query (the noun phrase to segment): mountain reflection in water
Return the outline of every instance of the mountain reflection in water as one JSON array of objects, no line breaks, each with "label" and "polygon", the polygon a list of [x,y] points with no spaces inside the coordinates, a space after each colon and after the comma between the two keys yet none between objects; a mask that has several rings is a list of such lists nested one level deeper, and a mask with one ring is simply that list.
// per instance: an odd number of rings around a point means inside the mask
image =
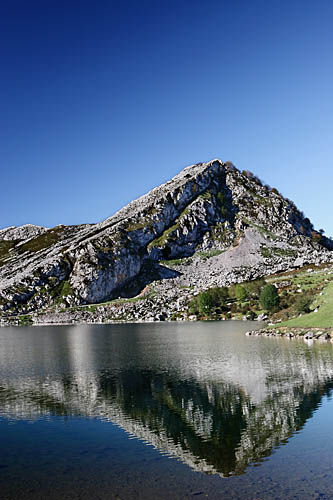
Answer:
[{"label": "mountain reflection in water", "polygon": [[310,346],[299,340],[251,338],[244,337],[246,325],[234,322],[187,325],[122,325],[103,327],[81,327],[41,329],[3,329],[0,353],[0,416],[4,418],[32,420],[49,416],[79,416],[112,421],[130,434],[153,445],[163,453],[176,457],[196,470],[228,476],[243,473],[251,463],[258,463],[270,455],[275,448],[286,442],[293,433],[301,429],[319,405],[324,395],[329,395],[333,385],[333,350],[331,344],[316,344]]}]

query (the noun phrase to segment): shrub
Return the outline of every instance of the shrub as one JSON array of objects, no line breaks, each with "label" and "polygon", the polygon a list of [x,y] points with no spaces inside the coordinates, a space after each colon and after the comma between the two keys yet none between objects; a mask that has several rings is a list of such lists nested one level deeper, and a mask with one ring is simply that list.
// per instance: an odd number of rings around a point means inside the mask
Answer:
[{"label": "shrub", "polygon": [[208,291],[212,297],[214,302],[215,307],[223,306],[228,297],[228,289],[225,287],[215,287],[208,290]]},{"label": "shrub", "polygon": [[204,314],[208,314],[212,311],[214,304],[213,298],[208,291],[204,291],[206,292],[202,292],[199,296],[199,308],[200,312]]},{"label": "shrub", "polygon": [[318,232],[316,231],[312,231],[311,236],[312,241],[317,242],[318,242],[322,239],[322,235]]},{"label": "shrub", "polygon": [[20,326],[25,326],[34,324],[33,323],[33,321],[31,315],[22,315],[20,316],[19,317],[19,322]]},{"label": "shrub", "polygon": [[294,305],[295,311],[298,313],[309,313],[310,311],[311,298],[304,295],[298,297],[297,298]]},{"label": "shrub", "polygon": [[226,201],[226,197],[225,196],[222,192],[218,192],[217,196],[218,202],[221,204],[219,205],[224,205],[225,201]]},{"label": "shrub", "polygon": [[229,297],[233,299],[234,297],[235,299],[235,285],[233,284],[229,286],[228,289],[228,293]]},{"label": "shrub", "polygon": [[199,309],[199,303],[198,296],[196,296],[190,301],[189,306],[189,313],[192,314],[199,314],[200,310]]},{"label": "shrub", "polygon": [[237,313],[238,311],[238,307],[237,303],[233,303],[230,308],[230,312],[233,313]]},{"label": "shrub", "polygon": [[235,288],[235,296],[238,301],[243,302],[245,299],[247,295],[246,291],[244,287],[238,284]]},{"label": "shrub", "polygon": [[218,309],[222,309],[228,297],[228,289],[225,287],[215,287],[202,292],[198,295],[192,299],[189,305],[189,312],[192,314],[198,314],[207,315],[217,311]]},{"label": "shrub", "polygon": [[259,301],[261,306],[266,310],[271,311],[274,309],[278,308],[280,302],[280,298],[278,294],[277,290],[274,285],[266,285],[263,289],[260,294]]},{"label": "shrub", "polygon": [[265,284],[265,283],[264,279],[260,278],[260,279],[255,280],[244,283],[243,284],[244,287],[248,295],[255,297],[259,297],[259,295],[261,291]]}]

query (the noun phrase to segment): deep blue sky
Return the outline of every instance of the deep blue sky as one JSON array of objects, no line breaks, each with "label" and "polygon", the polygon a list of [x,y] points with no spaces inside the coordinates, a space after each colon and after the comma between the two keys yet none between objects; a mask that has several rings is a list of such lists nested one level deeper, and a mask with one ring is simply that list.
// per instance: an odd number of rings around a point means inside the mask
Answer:
[{"label": "deep blue sky", "polygon": [[290,198],[312,219],[317,228],[325,227],[327,235],[333,234],[332,206],[333,110],[333,1],[307,0],[154,1],[60,0],[2,0],[0,4],[0,135],[1,195],[0,227],[32,223],[49,226],[101,221],[128,202],[168,179],[187,165],[217,157],[231,161],[240,169],[249,169]]}]

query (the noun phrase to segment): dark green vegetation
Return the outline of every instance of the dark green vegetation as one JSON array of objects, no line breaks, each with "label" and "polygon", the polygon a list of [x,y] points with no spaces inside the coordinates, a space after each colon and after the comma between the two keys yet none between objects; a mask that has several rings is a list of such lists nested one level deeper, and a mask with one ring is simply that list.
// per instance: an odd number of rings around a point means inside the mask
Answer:
[{"label": "dark green vegetation", "polygon": [[168,267],[172,267],[182,265],[188,265],[192,264],[193,260],[193,258],[198,257],[199,257],[204,261],[205,261],[210,258],[213,257],[217,256],[223,253],[223,251],[218,249],[211,249],[213,250],[203,251],[198,251],[194,253],[192,257],[183,258],[177,259],[164,260],[160,261],[160,264]]},{"label": "dark green vegetation", "polygon": [[20,316],[19,317],[19,325],[22,326],[28,326],[33,324],[33,323],[32,319],[30,315],[22,315]]},{"label": "dark green vegetation", "polygon": [[269,311],[278,310],[280,301],[280,298],[278,294],[277,290],[275,286],[271,284],[269,284],[264,287],[261,292],[259,298],[260,305],[261,305],[263,309]]},{"label": "dark green vegetation", "polygon": [[20,248],[20,252],[30,251],[31,252],[36,252],[48,248],[58,242],[61,238],[65,230],[65,226],[58,226],[48,230],[44,233],[30,240],[23,244]]},{"label": "dark green vegetation", "polygon": [[333,266],[322,265],[320,266],[307,266],[299,270],[279,274],[262,279],[220,288],[211,288],[200,293],[193,298],[189,305],[189,314],[195,315],[200,319],[220,319],[241,318],[254,319],[260,314],[266,314],[271,321],[291,326],[326,327],[333,326]]},{"label": "dark green vegetation", "polygon": [[37,252],[49,248],[67,236],[69,227],[60,225],[48,230],[41,234],[21,244],[22,240],[0,240],[0,267],[3,266],[10,257],[20,255],[26,252]]},{"label": "dark green vegetation", "polygon": [[10,250],[15,247],[16,241],[14,240],[9,241],[3,240],[1,241],[0,242],[0,266],[4,265],[5,261],[10,255]]},{"label": "dark green vegetation", "polygon": [[320,328],[327,327],[333,327],[333,282],[331,282],[317,298],[309,306],[309,297],[305,296],[303,301],[299,301],[298,306],[303,308],[304,312],[308,313],[281,323],[283,325],[293,327],[310,327],[308,328],[316,327]]},{"label": "dark green vegetation", "polygon": [[262,279],[249,282],[246,282],[241,285],[232,285],[229,287],[214,287],[200,293],[193,298],[189,305],[189,314],[194,314],[202,318],[210,318],[214,319],[223,318],[230,318],[235,315],[248,315],[252,319],[257,316],[258,306],[258,295],[265,283]]},{"label": "dark green vegetation", "polygon": [[59,305],[63,304],[66,305],[66,297],[67,297],[73,294],[73,291],[68,280],[64,280],[57,285],[52,287],[47,287],[49,288],[44,287],[39,290],[38,296],[41,298],[44,296],[50,295],[53,305]]},{"label": "dark green vegetation", "polygon": [[225,287],[215,287],[200,293],[195,297],[192,300],[190,304],[190,314],[199,314],[204,315],[217,314],[221,313],[226,310],[226,303],[229,296],[228,293],[228,289]]}]

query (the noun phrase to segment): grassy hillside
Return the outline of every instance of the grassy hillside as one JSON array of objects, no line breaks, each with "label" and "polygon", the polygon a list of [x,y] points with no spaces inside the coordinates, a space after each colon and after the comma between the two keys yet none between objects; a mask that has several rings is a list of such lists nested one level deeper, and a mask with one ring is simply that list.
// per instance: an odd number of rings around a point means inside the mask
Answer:
[{"label": "grassy hillside", "polygon": [[312,312],[305,314],[300,317],[296,318],[280,323],[281,326],[300,327],[333,327],[333,283],[330,283],[324,290],[320,296],[315,298],[313,303],[313,307],[319,308],[317,312]]},{"label": "grassy hillside", "polygon": [[[293,327],[333,327],[333,264],[327,264],[319,266],[309,265],[302,268],[269,276],[263,279],[222,288],[211,288],[195,296],[189,304],[189,314],[194,314],[199,319],[255,319],[261,314],[266,316],[268,320],[275,324]],[[267,310],[263,309],[263,303],[260,298],[262,290],[268,285],[274,285],[273,290],[278,290],[278,303]]]},{"label": "grassy hillside", "polygon": [[[318,266],[310,266],[288,273],[267,278],[266,281],[273,283],[279,287],[279,293],[281,300],[281,310],[271,316],[271,320],[275,323],[278,322],[279,326],[314,328],[333,327],[333,268],[332,263]],[[304,307],[300,306],[303,302]]]}]

